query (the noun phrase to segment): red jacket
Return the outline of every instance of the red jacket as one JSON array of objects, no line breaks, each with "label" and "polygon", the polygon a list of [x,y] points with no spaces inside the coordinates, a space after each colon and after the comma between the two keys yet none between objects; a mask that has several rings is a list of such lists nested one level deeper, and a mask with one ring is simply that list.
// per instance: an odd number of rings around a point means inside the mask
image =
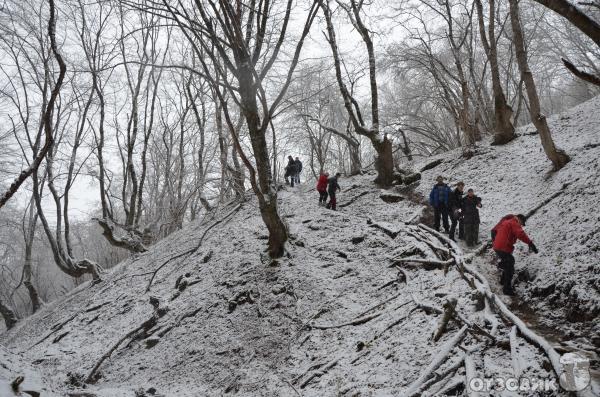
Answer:
[{"label": "red jacket", "polygon": [[322,174],[321,174],[318,180],[317,185],[316,187],[317,191],[326,191],[327,189],[328,182],[328,178],[326,175]]},{"label": "red jacket", "polygon": [[518,239],[522,241],[526,244],[530,244],[532,242],[521,226],[517,217],[513,215],[509,215],[504,217],[492,230],[496,232],[496,236],[493,243],[493,249],[499,251],[508,253],[512,253],[514,249],[514,245]]}]

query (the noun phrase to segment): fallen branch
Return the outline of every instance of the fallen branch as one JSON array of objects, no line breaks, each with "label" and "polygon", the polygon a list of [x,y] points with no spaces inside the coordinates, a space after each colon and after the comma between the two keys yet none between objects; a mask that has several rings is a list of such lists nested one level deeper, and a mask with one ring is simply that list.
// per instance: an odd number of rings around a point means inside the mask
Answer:
[{"label": "fallen branch", "polygon": [[517,349],[518,348],[517,331],[517,327],[513,326],[509,335],[510,347],[511,351],[511,355],[513,370],[514,378],[519,379],[522,371],[523,365],[523,360],[519,357]]},{"label": "fallen branch", "polygon": [[362,317],[357,318],[353,320],[344,323],[333,325],[328,325],[310,324],[311,328],[319,329],[323,330],[328,329],[340,328],[351,325],[354,326],[363,324],[371,320],[380,316],[383,312],[383,311]]},{"label": "fallen branch", "polygon": [[329,369],[333,368],[339,361],[342,357],[337,357],[329,362],[321,369],[313,372],[300,386],[302,389],[306,387],[313,379],[318,378],[322,376],[327,373]]},{"label": "fallen branch", "polygon": [[366,195],[370,193],[370,191],[363,191],[348,201],[345,202],[337,205],[338,207],[343,208],[348,206],[355,202],[355,201],[361,197]]},{"label": "fallen branch", "polygon": [[465,388],[468,397],[478,397],[478,392],[472,389],[470,385],[471,380],[477,377],[475,369],[475,365],[470,352],[466,352],[464,360],[465,366],[466,387]]},{"label": "fallen branch", "polygon": [[442,346],[440,350],[433,358],[430,364],[422,371],[420,375],[408,388],[403,394],[408,397],[411,396],[421,396],[422,388],[428,380],[434,376],[434,371],[444,363],[456,345],[462,341],[466,335],[468,327],[464,325],[459,331]]},{"label": "fallen branch", "polygon": [[437,329],[433,335],[433,341],[438,341],[445,331],[450,320],[454,317],[456,309],[457,302],[456,298],[452,298],[448,300],[443,304],[444,311],[442,318],[441,318]]},{"label": "fallen branch", "polygon": [[526,219],[528,219],[532,216],[540,209],[551,202],[554,199],[563,193],[570,184],[570,182],[568,183],[564,183],[560,189],[545,199],[533,208],[528,211],[524,214]]},{"label": "fallen branch", "polygon": [[454,263],[454,259],[444,260],[446,261],[432,259],[412,258],[395,258],[393,264],[396,265],[404,263],[419,263],[425,265],[429,265],[423,267],[427,270],[439,269],[443,269],[450,265]]},{"label": "fallen branch", "polygon": [[166,313],[166,310],[159,308],[159,300],[151,296],[150,301],[154,309],[152,316],[135,328],[130,331],[116,342],[112,346],[96,363],[87,376],[84,382],[89,384],[93,383],[97,380],[96,375],[103,362],[110,357],[115,350],[126,340],[132,338],[140,332],[144,330],[148,330],[155,325],[160,317]]}]

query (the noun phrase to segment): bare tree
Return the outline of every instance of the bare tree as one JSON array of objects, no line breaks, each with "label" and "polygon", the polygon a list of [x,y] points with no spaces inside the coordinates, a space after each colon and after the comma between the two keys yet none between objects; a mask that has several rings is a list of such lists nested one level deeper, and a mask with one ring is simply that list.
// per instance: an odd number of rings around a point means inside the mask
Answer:
[{"label": "bare tree", "polygon": [[[282,45],[289,40],[288,27],[293,6],[293,0],[282,1],[270,0],[232,3],[224,0],[195,1],[193,10],[179,1],[177,9],[166,0],[162,0],[162,9],[166,16],[175,21],[192,46],[206,78],[216,90],[226,123],[229,127],[237,151],[250,174],[250,182],[258,201],[262,218],[269,232],[269,253],[272,258],[280,257],[284,252],[284,245],[288,238],[288,231],[278,212],[276,191],[274,187],[266,136],[270,123],[283,99],[289,86],[304,43],[317,12],[317,5],[315,1],[309,7],[302,31],[293,51],[287,70],[278,89],[270,100],[263,84],[281,54]],[[256,168],[242,149],[229,108],[229,103],[220,88],[226,88],[230,98],[239,106],[244,116],[249,135]],[[156,8],[158,3],[148,2],[149,6]],[[269,42],[271,37],[276,38],[274,43]],[[273,30],[267,34],[267,29]]]},{"label": "bare tree", "polygon": [[369,66],[369,81],[371,109],[371,127],[367,126],[358,103],[344,81],[342,73],[342,63],[332,19],[332,11],[328,1],[319,0],[320,7],[323,11],[327,28],[327,38],[332,52],[338,85],[344,101],[344,105],[355,132],[368,138],[376,152],[375,167],[378,173],[375,182],[382,186],[387,187],[392,184],[394,171],[392,143],[385,133],[382,139],[380,132],[379,107],[379,96],[377,84],[376,57],[371,33],[364,23],[361,15],[363,4],[362,0],[358,3],[354,0],[350,0],[350,5],[343,4],[340,0],[336,3],[344,9],[353,26],[359,33],[367,51]]},{"label": "bare tree", "polygon": [[525,42],[522,31],[517,0],[509,0],[511,22],[513,33],[517,62],[525,85],[529,102],[529,108],[531,120],[537,129],[540,137],[543,148],[547,156],[553,164],[555,170],[559,170],[569,162],[570,158],[565,152],[555,146],[550,130],[547,123],[546,117],[542,114],[535,82],[527,61],[527,51],[525,47]]}]

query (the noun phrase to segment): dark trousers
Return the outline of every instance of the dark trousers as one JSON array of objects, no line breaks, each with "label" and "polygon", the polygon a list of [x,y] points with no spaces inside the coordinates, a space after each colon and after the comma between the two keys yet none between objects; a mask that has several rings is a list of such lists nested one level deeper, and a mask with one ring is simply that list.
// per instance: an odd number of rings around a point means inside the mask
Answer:
[{"label": "dark trousers", "polygon": [[479,224],[477,223],[472,223],[468,224],[464,224],[464,235],[466,244],[470,247],[475,246],[478,240],[479,230]]},{"label": "dark trousers", "polygon": [[511,253],[495,250],[496,253],[499,259],[498,265],[503,273],[502,274],[501,282],[504,290],[508,290],[512,289],[512,279],[514,274],[514,270],[515,258]]},{"label": "dark trousers", "polygon": [[298,184],[300,184],[300,172],[298,172],[294,175],[295,181]]},{"label": "dark trousers", "polygon": [[322,191],[319,191],[319,195],[320,195],[319,199],[319,203],[325,203],[327,202],[328,194],[326,190]]},{"label": "dark trousers", "polygon": [[336,195],[335,191],[329,191],[329,195],[330,199],[329,203],[327,204],[327,208],[329,208],[333,210],[336,210]]},{"label": "dark trousers", "polygon": [[457,225],[458,225],[458,238],[460,239],[464,239],[464,225],[462,221],[460,220],[459,216],[452,211],[449,215],[450,215],[451,223],[449,234],[450,239],[454,239],[455,234]]},{"label": "dark trousers", "polygon": [[440,218],[442,219],[444,228],[446,232],[448,232],[450,228],[448,218],[448,208],[445,204],[441,204],[436,207],[434,207],[434,227],[438,232],[440,228]]},{"label": "dark trousers", "polygon": [[284,178],[286,182],[286,184],[290,185],[290,180],[289,182],[288,177],[291,177],[291,187],[294,187],[295,179],[295,174],[294,174],[290,172],[286,172]]}]

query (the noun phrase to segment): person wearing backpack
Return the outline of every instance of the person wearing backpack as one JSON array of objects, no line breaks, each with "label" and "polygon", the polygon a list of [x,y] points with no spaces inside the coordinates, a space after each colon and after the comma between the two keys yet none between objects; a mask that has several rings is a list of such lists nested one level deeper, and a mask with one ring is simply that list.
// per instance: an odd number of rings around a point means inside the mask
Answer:
[{"label": "person wearing backpack", "polygon": [[515,259],[513,255],[514,247],[515,243],[520,240],[529,246],[529,250],[537,254],[539,251],[533,242],[528,236],[523,229],[526,220],[525,216],[521,214],[515,215],[510,214],[502,218],[498,224],[492,230],[493,248],[499,259],[498,266],[502,272],[501,281],[504,295],[514,295],[514,291],[512,285],[512,280],[514,273],[514,269]]},{"label": "person wearing backpack", "polygon": [[467,194],[462,200],[461,210],[462,208],[462,223],[464,223],[464,235],[467,246],[471,247],[475,246],[478,240],[480,219],[478,208],[482,207],[481,200],[482,199],[475,195],[473,189],[468,189]]},{"label": "person wearing backpack", "polygon": [[429,197],[429,202],[432,206],[434,210],[434,227],[437,232],[440,228],[440,218],[441,218],[446,233],[449,233],[450,228],[448,219],[449,205],[449,198],[452,190],[444,183],[444,179],[441,175],[436,178],[436,182],[431,191]]},{"label": "person wearing backpack", "polygon": [[319,205],[321,206],[325,206],[327,201],[328,195],[327,191],[329,174],[326,172],[320,174],[320,176],[317,183],[316,188],[319,193],[320,197],[319,198]]},{"label": "person wearing backpack", "polygon": [[329,203],[327,203],[326,208],[331,209],[335,211],[337,202],[336,197],[336,191],[341,191],[341,189],[338,183],[338,179],[341,175],[341,173],[337,172],[335,176],[328,179],[328,192],[330,199]]}]

